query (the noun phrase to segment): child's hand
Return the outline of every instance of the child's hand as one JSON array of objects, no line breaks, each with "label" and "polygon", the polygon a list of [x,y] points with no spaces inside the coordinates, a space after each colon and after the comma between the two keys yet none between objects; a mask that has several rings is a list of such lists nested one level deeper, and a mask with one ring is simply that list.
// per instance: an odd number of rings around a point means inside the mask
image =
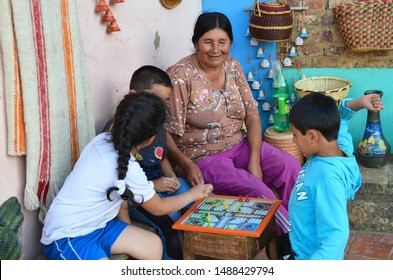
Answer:
[{"label": "child's hand", "polygon": [[176,179],[178,178],[167,177],[163,177],[155,180],[153,180],[154,186],[154,188],[156,192],[163,192],[172,193],[178,190],[180,186],[180,182]]},{"label": "child's hand", "polygon": [[213,186],[210,184],[206,184],[200,183],[191,188],[190,191],[193,195],[195,200],[197,200],[206,197],[209,193],[213,191]]},{"label": "child's hand", "polygon": [[181,184],[177,177],[175,176],[171,177],[170,177],[174,182],[175,183],[175,187],[176,191],[180,189]]},{"label": "child's hand", "polygon": [[371,111],[376,112],[382,111],[384,107],[381,100],[380,95],[376,94],[367,94],[369,95],[365,95],[361,98],[363,98],[363,107]]}]

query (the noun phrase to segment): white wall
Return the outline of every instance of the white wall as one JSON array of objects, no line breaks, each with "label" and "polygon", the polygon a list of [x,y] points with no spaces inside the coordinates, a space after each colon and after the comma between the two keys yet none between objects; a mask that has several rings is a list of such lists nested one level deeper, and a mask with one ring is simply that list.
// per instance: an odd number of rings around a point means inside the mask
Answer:
[{"label": "white wall", "polygon": [[[201,9],[201,1],[189,0],[183,0],[181,4],[175,8],[168,10],[161,5],[159,0],[139,1],[127,1],[123,3],[110,6],[121,30],[119,33],[106,34],[106,25],[101,22],[101,15],[94,12],[96,1],[86,1],[78,0],[80,23],[85,43],[85,48],[88,59],[94,97],[94,107],[96,119],[96,131],[101,131],[108,117],[114,110],[117,103],[128,90],[130,78],[134,70],[145,64],[152,64],[164,69],[192,51],[191,37],[195,20]],[[160,39],[158,48],[155,45],[156,31]]]},{"label": "white wall", "polygon": [[[98,1],[94,0],[76,0],[78,5],[78,12],[90,76],[94,107],[95,127],[97,132],[101,131],[107,120],[113,112],[117,103],[128,90],[129,81],[133,71],[145,64],[151,64],[165,69],[193,50],[191,39],[194,23],[201,10],[201,0],[183,0],[179,6],[169,10],[163,7],[159,0],[135,1],[126,1],[120,4],[109,5],[122,31],[114,33],[106,33],[107,26],[101,20],[102,14],[94,12]],[[0,100],[1,104],[0,109],[0,204],[12,196],[17,196],[20,202],[23,203],[23,196],[25,180],[25,157],[11,157],[7,155],[7,135],[5,111],[4,88],[2,54],[0,54]],[[21,228],[22,259],[33,259],[42,254],[42,247],[39,242],[41,231],[41,226],[37,219],[38,211],[27,211],[23,208],[24,216],[24,221]],[[156,33],[160,39],[157,44]]]}]

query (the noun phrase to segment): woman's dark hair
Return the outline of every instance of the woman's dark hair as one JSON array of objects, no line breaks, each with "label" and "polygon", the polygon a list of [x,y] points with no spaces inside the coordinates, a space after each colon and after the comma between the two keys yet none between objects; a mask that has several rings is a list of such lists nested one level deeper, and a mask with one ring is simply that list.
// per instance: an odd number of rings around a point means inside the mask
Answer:
[{"label": "woman's dark hair", "polygon": [[224,14],[216,12],[211,12],[207,13],[203,13],[198,17],[194,28],[194,32],[192,38],[192,42],[195,46],[200,38],[207,32],[216,28],[223,29],[221,30],[225,31],[230,39],[231,43],[233,42],[233,37],[232,26],[228,18]]},{"label": "woman's dark hair", "polygon": [[329,141],[337,140],[340,124],[340,116],[338,110],[336,101],[332,98],[321,93],[314,92],[306,95],[296,102],[289,114],[289,119],[290,123],[304,135],[306,134],[307,130],[313,129],[317,130]]},{"label": "woman's dark hair", "polygon": [[[128,165],[132,148],[141,144],[157,134],[157,132],[162,126],[166,118],[167,108],[163,100],[153,93],[143,91],[135,94],[127,94],[118,105],[115,114],[111,137],[114,147],[118,154],[118,179],[123,180],[126,176],[128,169]],[[125,193],[120,196],[125,200],[130,199],[132,204],[139,205],[134,199],[134,195],[131,190],[126,187]],[[111,192],[119,190],[115,185],[107,190],[107,198],[111,200],[110,196]]]}]

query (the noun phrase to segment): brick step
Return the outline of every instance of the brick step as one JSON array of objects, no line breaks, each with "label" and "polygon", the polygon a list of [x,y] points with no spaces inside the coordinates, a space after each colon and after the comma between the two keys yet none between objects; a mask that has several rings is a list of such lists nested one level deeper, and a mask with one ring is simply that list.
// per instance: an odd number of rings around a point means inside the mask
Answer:
[{"label": "brick step", "polygon": [[388,160],[386,166],[378,169],[364,167],[359,164],[362,175],[362,186],[357,193],[354,201],[350,201],[348,205],[348,212],[351,230],[362,230],[393,233],[393,155],[391,155]]}]

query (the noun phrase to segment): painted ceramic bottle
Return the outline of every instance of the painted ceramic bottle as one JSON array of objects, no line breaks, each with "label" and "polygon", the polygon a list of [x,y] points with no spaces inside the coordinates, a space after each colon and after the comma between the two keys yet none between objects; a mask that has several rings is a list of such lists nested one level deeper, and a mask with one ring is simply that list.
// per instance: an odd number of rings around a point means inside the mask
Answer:
[{"label": "painted ceramic bottle", "polygon": [[[358,152],[357,157],[359,161],[363,166],[371,168],[378,168],[382,167],[386,165],[387,158],[390,154],[390,146],[383,134],[380,117],[380,112],[376,112],[368,111],[367,118],[366,126],[364,134],[358,145]],[[364,93],[364,95],[378,93],[382,99],[383,92],[378,90],[369,90]]]}]

